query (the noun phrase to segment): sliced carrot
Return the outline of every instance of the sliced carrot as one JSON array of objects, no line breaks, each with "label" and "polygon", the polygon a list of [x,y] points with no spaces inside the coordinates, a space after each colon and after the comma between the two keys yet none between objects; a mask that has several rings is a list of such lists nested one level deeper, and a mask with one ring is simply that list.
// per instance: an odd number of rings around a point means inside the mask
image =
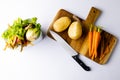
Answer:
[{"label": "sliced carrot", "polygon": [[92,55],[92,44],[93,34],[92,29],[92,25],[91,25],[89,33],[88,32],[89,38],[89,57],[93,56]]},{"label": "sliced carrot", "polygon": [[93,54],[94,53],[94,49],[95,41],[96,31],[96,27],[94,31],[93,30],[93,35],[92,44],[92,48],[91,53]]},{"label": "sliced carrot", "polygon": [[5,51],[7,49],[8,45],[7,41],[6,44],[3,50]]},{"label": "sliced carrot", "polygon": [[97,56],[97,52],[98,46],[99,44],[101,39],[100,28],[98,28],[96,33],[95,36],[95,40],[94,49],[95,59]]},{"label": "sliced carrot", "polygon": [[91,59],[94,60],[95,56],[95,55],[96,54],[92,53]]}]

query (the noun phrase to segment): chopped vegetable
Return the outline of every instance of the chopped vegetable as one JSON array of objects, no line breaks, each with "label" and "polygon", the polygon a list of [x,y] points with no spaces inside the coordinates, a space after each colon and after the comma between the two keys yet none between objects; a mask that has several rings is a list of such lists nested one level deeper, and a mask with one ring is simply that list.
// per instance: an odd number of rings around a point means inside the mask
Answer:
[{"label": "chopped vegetable", "polygon": [[95,59],[97,56],[97,49],[101,39],[100,30],[102,30],[98,27],[97,31],[95,35],[95,40],[94,49]]},{"label": "chopped vegetable", "polygon": [[28,29],[35,30],[32,32],[37,31],[37,38],[36,36],[34,40],[38,38],[40,35],[40,31],[41,25],[38,23],[36,23],[37,19],[38,18],[34,17],[32,18],[31,18],[23,20],[20,18],[19,18],[16,20],[14,22],[11,26],[9,25],[8,29],[4,31],[3,35],[2,33],[2,38],[4,38],[6,42],[6,45],[4,49],[6,49],[8,47],[13,49],[19,46],[20,44],[21,47],[21,51],[23,47],[28,45],[28,44],[32,42],[26,38],[26,33],[30,30]]},{"label": "chopped vegetable", "polygon": [[89,54],[90,58],[92,56],[91,52],[92,54],[92,45],[93,35],[92,28],[93,28],[91,24],[90,29],[90,30],[88,34],[89,36]]},{"label": "chopped vegetable", "polygon": [[92,52],[91,50],[92,54],[94,52],[95,42],[96,31],[96,27],[94,31],[93,29],[93,34],[92,45]]},{"label": "chopped vegetable", "polygon": [[96,58],[98,54],[97,51],[101,38],[101,31],[100,27],[94,27],[96,28],[92,31],[90,26],[90,30],[88,34],[89,36],[89,58],[90,56],[93,61],[95,57]]},{"label": "chopped vegetable", "polygon": [[95,55],[94,55],[95,43],[96,30],[97,29],[96,26],[94,31],[93,29],[93,33],[92,46],[92,52],[91,50],[92,56],[91,55],[92,59],[93,60]]}]

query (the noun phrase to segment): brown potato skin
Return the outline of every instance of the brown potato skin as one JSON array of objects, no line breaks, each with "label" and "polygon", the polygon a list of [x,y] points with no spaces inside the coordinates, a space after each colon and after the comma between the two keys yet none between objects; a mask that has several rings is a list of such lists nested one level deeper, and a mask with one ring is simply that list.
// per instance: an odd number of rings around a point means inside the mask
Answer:
[{"label": "brown potato skin", "polygon": [[68,17],[62,17],[58,19],[54,22],[53,27],[53,29],[57,32],[61,32],[67,29],[71,23],[71,19]]},{"label": "brown potato skin", "polygon": [[75,21],[73,22],[72,22],[68,30],[68,35],[70,38],[75,40],[80,38],[82,34],[82,27],[80,22],[79,21]]}]

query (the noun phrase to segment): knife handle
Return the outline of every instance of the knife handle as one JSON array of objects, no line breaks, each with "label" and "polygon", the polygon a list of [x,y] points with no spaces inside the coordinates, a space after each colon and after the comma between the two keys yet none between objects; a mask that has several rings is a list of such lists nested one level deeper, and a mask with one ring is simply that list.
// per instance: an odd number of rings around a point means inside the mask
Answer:
[{"label": "knife handle", "polygon": [[83,61],[79,59],[79,55],[74,55],[76,56],[72,56],[75,61],[77,61],[77,62],[84,70],[89,71],[91,70],[89,66],[86,65]]}]

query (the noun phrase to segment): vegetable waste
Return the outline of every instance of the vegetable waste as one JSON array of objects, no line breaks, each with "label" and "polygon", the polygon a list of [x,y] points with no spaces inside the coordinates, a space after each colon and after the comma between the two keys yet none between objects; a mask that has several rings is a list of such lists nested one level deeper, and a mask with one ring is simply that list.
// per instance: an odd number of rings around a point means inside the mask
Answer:
[{"label": "vegetable waste", "polygon": [[40,37],[41,30],[41,26],[40,23],[37,23],[37,18],[35,17],[31,18],[29,18],[24,20],[20,18],[18,18],[18,19],[14,21],[12,25],[8,25],[8,29],[7,29],[3,32],[2,37],[5,41],[6,42],[6,46],[5,46],[4,50],[6,50],[6,48],[11,48],[13,49],[19,47],[17,46],[21,46],[21,51],[24,49],[22,48],[28,45],[28,44],[32,44],[31,42],[35,40],[39,37]]}]

